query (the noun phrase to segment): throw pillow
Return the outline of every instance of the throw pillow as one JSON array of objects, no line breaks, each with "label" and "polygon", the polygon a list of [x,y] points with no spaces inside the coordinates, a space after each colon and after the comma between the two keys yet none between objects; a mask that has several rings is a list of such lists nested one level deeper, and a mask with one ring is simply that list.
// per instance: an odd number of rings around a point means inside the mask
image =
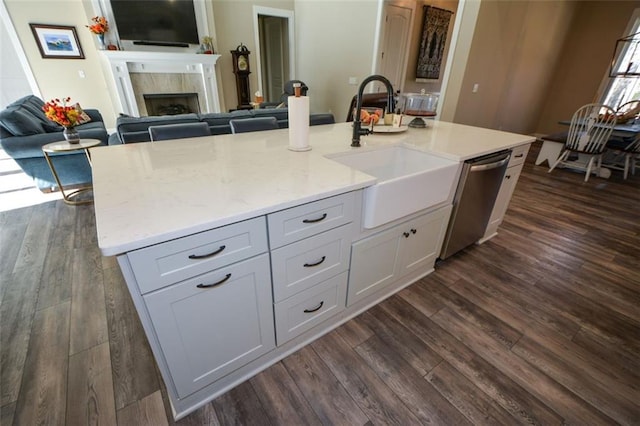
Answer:
[{"label": "throw pillow", "polygon": [[91,121],[91,117],[82,109],[79,103],[76,103],[73,107],[77,110],[79,114],[78,119],[78,123],[79,125],[84,124]]},{"label": "throw pillow", "polygon": [[9,132],[15,136],[26,136],[44,133],[41,123],[25,110],[19,107],[17,108],[8,108],[0,112],[0,124]]}]

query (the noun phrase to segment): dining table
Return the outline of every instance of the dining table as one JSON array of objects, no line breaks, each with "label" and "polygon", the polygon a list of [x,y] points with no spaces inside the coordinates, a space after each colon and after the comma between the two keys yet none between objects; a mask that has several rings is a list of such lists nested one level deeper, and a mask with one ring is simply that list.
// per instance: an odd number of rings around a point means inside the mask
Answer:
[{"label": "dining table", "polygon": [[[539,165],[547,161],[550,168],[559,157],[564,146],[564,141],[556,140],[543,139],[543,145],[534,164]],[[610,140],[614,138],[632,139],[640,135],[640,120],[636,119],[625,123],[616,124],[613,129]],[[611,170],[606,168],[606,164],[603,164],[598,174],[599,177],[605,178],[609,178],[611,174]],[[559,120],[559,124],[568,126],[571,124],[571,120]],[[580,157],[575,164],[582,164]]]}]

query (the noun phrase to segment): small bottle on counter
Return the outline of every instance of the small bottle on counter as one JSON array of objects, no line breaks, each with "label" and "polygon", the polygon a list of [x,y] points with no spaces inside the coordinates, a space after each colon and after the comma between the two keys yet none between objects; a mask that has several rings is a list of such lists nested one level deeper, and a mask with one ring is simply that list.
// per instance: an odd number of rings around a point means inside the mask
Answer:
[{"label": "small bottle on counter", "polygon": [[295,97],[300,97],[301,95],[301,83],[293,83],[294,93]]}]

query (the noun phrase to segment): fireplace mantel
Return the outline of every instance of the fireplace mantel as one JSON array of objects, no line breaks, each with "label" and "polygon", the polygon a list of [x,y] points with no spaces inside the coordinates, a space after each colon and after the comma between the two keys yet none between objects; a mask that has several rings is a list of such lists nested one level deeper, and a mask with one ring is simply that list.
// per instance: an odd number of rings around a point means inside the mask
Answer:
[{"label": "fireplace mantel", "polygon": [[131,73],[160,73],[183,74],[194,74],[198,75],[204,89],[203,98],[204,112],[220,112],[220,104],[215,67],[217,61],[220,55],[184,53],[133,51],[101,51],[110,69],[117,95],[118,106],[122,113],[134,116],[140,116],[140,111],[137,104],[135,91],[131,77]]}]

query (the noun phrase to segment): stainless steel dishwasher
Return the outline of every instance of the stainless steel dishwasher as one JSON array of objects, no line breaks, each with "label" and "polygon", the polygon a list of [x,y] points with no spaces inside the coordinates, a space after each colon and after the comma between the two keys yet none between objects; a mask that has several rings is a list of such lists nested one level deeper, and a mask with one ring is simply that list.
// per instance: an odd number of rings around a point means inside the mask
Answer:
[{"label": "stainless steel dishwasher", "polygon": [[465,162],[463,166],[453,203],[453,208],[444,243],[439,258],[444,259],[463,249],[479,240],[484,234],[500,187],[512,152],[508,150],[472,159]]}]

